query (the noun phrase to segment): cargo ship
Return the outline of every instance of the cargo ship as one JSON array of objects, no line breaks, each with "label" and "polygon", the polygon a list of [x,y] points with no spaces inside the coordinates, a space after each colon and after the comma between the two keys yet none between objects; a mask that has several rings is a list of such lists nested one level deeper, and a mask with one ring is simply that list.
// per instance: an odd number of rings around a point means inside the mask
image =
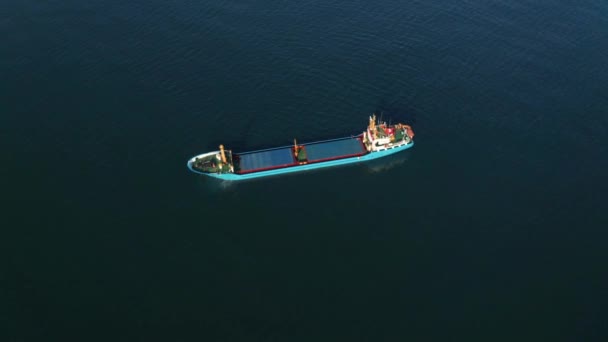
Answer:
[{"label": "cargo ship", "polygon": [[411,148],[414,144],[414,132],[410,126],[401,123],[393,124],[378,121],[375,114],[369,117],[369,122],[366,130],[355,136],[300,144],[294,139],[293,145],[239,153],[234,152],[219,144],[219,150],[198,155],[188,160],[187,166],[193,172],[229,181],[243,180],[310,170],[362,162],[384,157]]}]

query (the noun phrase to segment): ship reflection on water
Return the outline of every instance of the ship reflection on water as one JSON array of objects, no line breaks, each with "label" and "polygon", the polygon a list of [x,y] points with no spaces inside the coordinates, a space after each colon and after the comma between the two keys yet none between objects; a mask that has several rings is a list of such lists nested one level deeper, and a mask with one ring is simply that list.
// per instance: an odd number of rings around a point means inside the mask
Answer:
[{"label": "ship reflection on water", "polygon": [[197,187],[201,189],[201,191],[215,193],[228,191],[233,190],[236,188],[235,182],[218,179],[207,177],[197,177]]},{"label": "ship reflection on water", "polygon": [[362,164],[366,170],[372,173],[383,172],[400,166],[410,159],[412,150],[407,150],[402,152],[387,156],[387,157],[371,160]]}]

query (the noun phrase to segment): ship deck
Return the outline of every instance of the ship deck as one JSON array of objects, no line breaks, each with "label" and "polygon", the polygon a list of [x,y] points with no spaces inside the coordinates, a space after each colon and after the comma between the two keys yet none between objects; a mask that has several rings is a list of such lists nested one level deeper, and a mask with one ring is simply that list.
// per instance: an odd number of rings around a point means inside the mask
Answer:
[{"label": "ship deck", "polygon": [[334,140],[312,143],[304,145],[306,150],[309,162],[316,162],[359,155],[364,154],[366,150],[360,139],[356,137],[345,138]]},{"label": "ship deck", "polygon": [[240,172],[249,172],[289,166],[295,164],[295,162],[291,147],[285,147],[281,148],[244,153],[242,154],[237,154],[239,161],[238,163]]},{"label": "ship deck", "polygon": [[[293,154],[293,147],[290,146],[276,148],[235,154],[237,162],[237,173],[242,174],[282,168],[299,165]],[[349,137],[345,138],[302,144],[298,146],[304,146],[308,159],[308,163],[314,163],[345,158],[359,156],[366,154],[367,152],[362,142],[360,137]]]}]

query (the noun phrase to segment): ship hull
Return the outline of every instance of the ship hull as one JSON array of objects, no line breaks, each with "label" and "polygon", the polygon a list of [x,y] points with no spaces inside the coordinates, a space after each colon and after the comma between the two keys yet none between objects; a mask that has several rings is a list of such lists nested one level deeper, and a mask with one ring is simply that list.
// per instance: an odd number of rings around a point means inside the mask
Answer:
[{"label": "ship hull", "polygon": [[188,162],[188,168],[193,172],[219,179],[230,181],[234,181],[252,179],[286,174],[314,170],[336,166],[352,164],[364,162],[388,156],[411,148],[414,144],[413,139],[410,143],[393,146],[383,150],[369,152],[359,155],[323,161],[307,164],[290,166],[241,174],[237,173],[207,173],[196,170],[193,166],[195,159],[208,153],[191,158]]}]

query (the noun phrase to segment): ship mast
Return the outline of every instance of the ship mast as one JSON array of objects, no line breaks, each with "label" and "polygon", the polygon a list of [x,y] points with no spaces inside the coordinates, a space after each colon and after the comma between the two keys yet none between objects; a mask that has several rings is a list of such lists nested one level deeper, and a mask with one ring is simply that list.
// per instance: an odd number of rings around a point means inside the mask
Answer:
[{"label": "ship mast", "polygon": [[225,154],[224,146],[221,144],[219,145],[220,151],[221,159],[224,164],[228,163],[227,162]]},{"label": "ship mast", "polygon": [[373,139],[377,138],[376,129],[376,117],[375,112],[370,118],[369,128]]}]

